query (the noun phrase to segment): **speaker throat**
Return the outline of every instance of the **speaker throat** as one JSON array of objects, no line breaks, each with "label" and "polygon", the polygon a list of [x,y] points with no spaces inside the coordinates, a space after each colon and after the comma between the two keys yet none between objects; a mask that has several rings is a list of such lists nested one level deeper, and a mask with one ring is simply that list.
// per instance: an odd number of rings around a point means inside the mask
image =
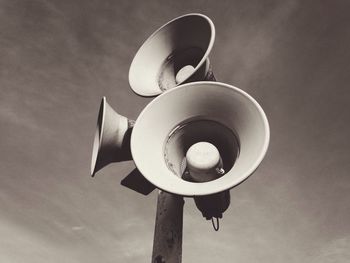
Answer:
[{"label": "speaker throat", "polygon": [[[191,146],[199,142],[208,142],[215,146],[218,150],[222,159],[222,169],[227,173],[233,167],[235,162],[238,157],[240,148],[239,143],[239,139],[235,132],[222,123],[201,117],[196,117],[185,120],[172,129],[165,141],[164,148],[164,159],[169,170],[175,175],[182,178],[183,180],[194,181],[186,176],[186,153]],[[219,171],[218,178],[224,175],[223,171]]]},{"label": "speaker throat", "polygon": [[[203,57],[205,53],[201,48],[197,47],[190,47],[178,49],[173,52],[164,60],[163,64],[160,69],[158,80],[159,89],[163,91],[173,88],[178,85],[186,81],[195,71],[195,69]],[[188,72],[187,76],[183,76],[177,81],[176,75],[184,68],[184,67],[193,66],[193,71],[186,71]]]}]

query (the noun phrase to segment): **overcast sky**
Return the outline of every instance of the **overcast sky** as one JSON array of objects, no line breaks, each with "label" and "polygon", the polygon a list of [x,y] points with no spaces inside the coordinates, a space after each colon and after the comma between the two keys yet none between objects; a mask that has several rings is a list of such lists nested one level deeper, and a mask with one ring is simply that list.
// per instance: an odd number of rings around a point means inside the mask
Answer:
[{"label": "overcast sky", "polygon": [[267,155],[257,172],[248,180],[231,191],[231,206],[224,215],[219,232],[214,232],[209,222],[202,218],[191,199],[186,199],[184,218],[183,262],[239,262],[282,263],[301,262],[322,263],[345,262],[350,259],[350,113],[350,48],[350,3],[346,1],[216,1],[194,0],[181,1],[43,0],[0,0],[0,257],[0,261],[9,263],[138,262],[150,262],[152,248],[157,192],[145,197],[120,186],[120,180],[134,167],[132,162],[111,165],[92,179],[89,175],[92,143],[101,96],[106,95],[110,104],[120,113],[134,120],[151,99],[140,98],[130,90],[127,75],[132,58],[144,40],[163,23],[185,13],[198,12],[208,15],[216,25],[216,39],[210,58],[217,79],[238,87],[249,93],[261,104],[270,122],[271,140]]}]

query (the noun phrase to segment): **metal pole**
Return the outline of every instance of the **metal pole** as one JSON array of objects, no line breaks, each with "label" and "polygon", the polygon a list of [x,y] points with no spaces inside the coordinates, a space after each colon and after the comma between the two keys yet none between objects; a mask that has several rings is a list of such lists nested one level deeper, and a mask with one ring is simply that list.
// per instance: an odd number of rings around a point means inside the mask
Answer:
[{"label": "metal pole", "polygon": [[159,191],[158,195],[155,227],[153,248],[152,259],[152,263],[181,263],[182,259],[182,244],[183,222],[183,210],[184,202],[183,197],[177,195],[171,194],[161,191]]}]

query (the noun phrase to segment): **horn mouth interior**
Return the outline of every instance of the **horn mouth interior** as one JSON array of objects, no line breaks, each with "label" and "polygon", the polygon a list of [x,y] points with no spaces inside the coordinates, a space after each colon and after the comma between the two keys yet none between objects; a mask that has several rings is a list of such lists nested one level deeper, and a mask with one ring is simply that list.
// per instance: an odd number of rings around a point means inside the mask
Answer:
[{"label": "horn mouth interior", "polygon": [[225,173],[230,171],[234,164],[239,154],[239,139],[235,132],[231,129],[217,121],[201,118],[191,118],[177,125],[169,134],[164,147],[164,155],[165,161],[169,170],[179,177],[181,177],[185,180],[189,179],[183,176],[186,169],[186,153],[191,146],[199,142],[207,142],[212,144],[218,149],[222,162]]},{"label": "horn mouth interior", "polygon": [[[163,91],[170,89],[186,81],[196,70],[197,65],[199,64],[205,53],[205,51],[200,48],[196,47],[189,47],[185,48],[176,50],[169,55],[165,60],[159,71],[158,82],[159,88]],[[182,69],[187,66],[192,66],[193,70],[191,70],[187,76],[182,79],[179,83],[176,80],[177,75],[180,71]]]}]

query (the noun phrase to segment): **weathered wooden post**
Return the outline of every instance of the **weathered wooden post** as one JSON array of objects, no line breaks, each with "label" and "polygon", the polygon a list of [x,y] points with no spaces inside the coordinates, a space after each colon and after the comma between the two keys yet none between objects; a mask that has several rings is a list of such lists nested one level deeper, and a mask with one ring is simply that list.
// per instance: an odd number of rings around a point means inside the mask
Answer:
[{"label": "weathered wooden post", "polygon": [[154,237],[152,259],[152,263],[180,263],[182,260],[182,244],[183,222],[183,211],[184,201],[183,197],[165,192],[163,191],[159,191],[158,195]]}]

